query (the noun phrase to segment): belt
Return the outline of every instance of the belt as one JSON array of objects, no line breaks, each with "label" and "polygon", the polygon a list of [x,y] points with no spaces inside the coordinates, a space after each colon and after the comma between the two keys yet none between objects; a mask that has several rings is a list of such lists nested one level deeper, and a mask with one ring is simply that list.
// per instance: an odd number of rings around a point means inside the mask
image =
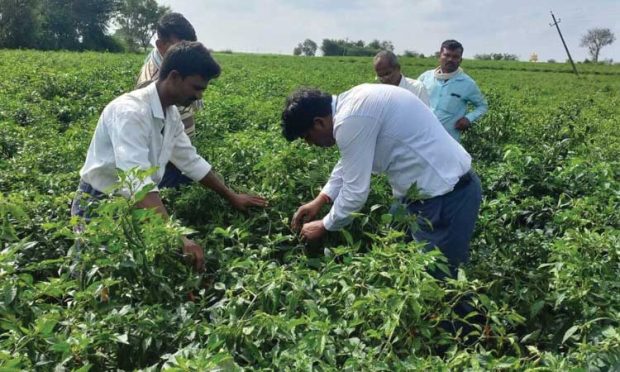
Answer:
[{"label": "belt", "polygon": [[86,193],[93,197],[98,198],[104,195],[105,194],[95,189],[88,183],[82,180],[81,179],[78,186],[78,190],[84,193]]},{"label": "belt", "polygon": [[[472,181],[473,176],[473,172],[470,168],[470,170],[461,176],[451,191],[446,194],[436,196],[428,199],[424,199],[413,201],[414,202],[418,201],[429,200],[441,197],[450,193],[461,189],[465,187]],[[399,199],[402,204],[408,204],[413,202],[405,196]]]},{"label": "belt", "polygon": [[469,171],[462,175],[457,182],[454,187],[452,191],[458,190],[466,186],[471,182],[472,178],[472,172],[470,169]]}]

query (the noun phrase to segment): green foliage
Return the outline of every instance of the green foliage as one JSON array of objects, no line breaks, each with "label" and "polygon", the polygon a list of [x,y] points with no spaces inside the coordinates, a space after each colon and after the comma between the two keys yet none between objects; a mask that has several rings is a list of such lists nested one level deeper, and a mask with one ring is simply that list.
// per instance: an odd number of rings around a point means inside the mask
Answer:
[{"label": "green foliage", "polygon": [[111,37],[107,33],[109,24],[116,13],[119,0],[1,0],[0,5],[2,12],[2,23],[0,23],[0,48],[23,48],[81,50],[98,50],[116,52],[121,51],[122,47]]},{"label": "green foliage", "polygon": [[170,11],[169,7],[158,5],[155,0],[123,0],[120,6],[118,16],[115,18],[121,28],[117,31],[131,51],[136,51],[140,48],[145,51],[149,45],[150,41],[156,30],[157,22],[161,16]]},{"label": "green foliage", "polygon": [[367,44],[365,44],[362,40],[355,42],[354,41],[330,39],[324,39],[321,46],[321,50],[324,56],[373,56],[381,50],[387,50],[394,51],[394,44],[390,41],[384,41],[374,40]]},{"label": "green foliage", "polygon": [[[343,57],[325,58],[216,54],[224,72],[205,92],[206,109],[197,113],[197,148],[235,189],[262,194],[270,200],[270,208],[243,214],[235,212],[216,195],[197,186],[162,192],[172,219],[167,223],[151,212],[132,208],[137,199],[110,198],[98,203],[96,216],[75,233],[80,221],[69,218],[69,207],[98,115],[111,99],[131,89],[144,56],[1,51],[0,72],[11,79],[0,81],[0,317],[0,370],[122,370],[298,369],[401,370],[612,370],[620,365],[619,299],[620,248],[620,143],[617,128],[620,84],[617,66],[587,65],[579,79],[570,76],[570,65],[465,60],[463,67],[474,77],[489,100],[490,110],[463,138],[484,187],[483,204],[471,250],[472,260],[454,279],[439,283],[428,273],[445,264],[438,252],[423,252],[418,244],[405,242],[403,229],[410,222],[388,214],[391,191],[384,178],[376,177],[367,205],[344,233],[330,235],[321,251],[305,246],[288,227],[294,208],[318,194],[338,156],[337,152],[314,149],[300,142],[288,144],[279,132],[279,116],[285,96],[298,85],[314,86],[335,93],[374,79],[371,58]],[[201,276],[191,272],[181,259],[178,238],[187,229],[193,229],[193,238],[205,248],[207,272]],[[435,66],[436,60],[403,57],[400,62],[404,75],[415,76]],[[470,306],[467,312],[454,310],[463,302]],[[451,326],[461,326],[461,333],[446,332]]]}]

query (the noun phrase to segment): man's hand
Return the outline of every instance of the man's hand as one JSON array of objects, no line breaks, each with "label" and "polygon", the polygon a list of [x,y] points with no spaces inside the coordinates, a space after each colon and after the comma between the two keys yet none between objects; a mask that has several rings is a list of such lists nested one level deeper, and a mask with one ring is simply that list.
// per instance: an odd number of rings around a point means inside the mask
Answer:
[{"label": "man's hand", "polygon": [[202,248],[196,243],[192,240],[182,236],[183,246],[182,252],[187,263],[192,266],[198,272],[203,272],[205,268],[204,265],[205,265],[204,254]]},{"label": "man's hand", "polygon": [[269,203],[262,197],[236,193],[227,187],[223,181],[223,177],[213,170],[212,170],[204,177],[199,181],[202,185],[214,191],[225,199],[236,209],[242,211],[246,211],[248,207],[266,207]]},{"label": "man's hand", "polygon": [[456,121],[455,126],[456,129],[462,131],[469,129],[471,125],[471,123],[468,118],[464,117],[463,117]]},{"label": "man's hand", "polygon": [[229,200],[230,204],[236,209],[240,211],[246,211],[248,207],[265,207],[269,204],[265,199],[259,196],[255,196],[244,194],[234,194]]},{"label": "man's hand", "polygon": [[326,234],[327,230],[326,230],[322,220],[317,220],[304,224],[300,234],[302,238],[311,243],[319,240]]},{"label": "man's hand", "polygon": [[299,207],[293,216],[291,223],[291,226],[294,231],[299,231],[302,225],[307,221],[313,220],[319,212],[322,206],[326,203],[328,199],[326,195],[321,194],[312,201]]}]

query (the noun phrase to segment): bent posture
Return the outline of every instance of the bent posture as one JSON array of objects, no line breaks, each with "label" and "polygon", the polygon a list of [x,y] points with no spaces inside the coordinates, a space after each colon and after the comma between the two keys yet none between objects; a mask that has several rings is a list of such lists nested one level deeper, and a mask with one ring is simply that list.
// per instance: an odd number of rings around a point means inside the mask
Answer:
[{"label": "bent posture", "polygon": [[[283,135],[290,141],[300,137],[310,144],[322,147],[337,145],[341,156],[320,194],[312,201],[300,207],[292,217],[292,228],[301,230],[301,236],[309,241],[318,240],[328,231],[338,230],[347,225],[351,214],[361,209],[365,203],[370,189],[371,173],[385,173],[392,187],[394,196],[407,207],[408,212],[419,217],[420,229],[412,233],[415,239],[428,242],[429,247],[438,247],[448,259],[452,270],[469,259],[469,244],[477,218],[481,199],[481,189],[479,179],[471,168],[471,156],[441,126],[431,111],[422,102],[406,91],[389,85],[363,84],[339,95],[332,96],[317,90],[300,89],[288,98],[282,116]],[[330,212],[321,219],[315,220],[323,204],[334,201]],[[416,187],[423,200],[409,200],[407,196],[411,187]]]}]

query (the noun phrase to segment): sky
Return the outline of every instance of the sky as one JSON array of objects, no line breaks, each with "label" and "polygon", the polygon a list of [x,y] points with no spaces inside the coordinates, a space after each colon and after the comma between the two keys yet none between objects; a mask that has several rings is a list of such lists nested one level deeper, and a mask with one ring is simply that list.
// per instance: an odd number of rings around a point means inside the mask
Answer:
[{"label": "sky", "polygon": [[596,27],[609,28],[616,36],[616,42],[602,48],[599,60],[610,59],[620,63],[620,0],[407,0],[199,0],[157,0],[160,4],[169,6],[174,11],[182,13],[195,27],[199,41],[214,50],[230,50],[239,52],[291,54],[295,46],[307,38],[312,39],[320,46],[323,38],[371,41],[375,39],[392,41],[398,54],[410,49],[427,55],[435,53],[444,39],[456,39],[464,45],[464,58],[473,58],[474,54],[493,53],[505,53],[516,54],[520,60],[528,60],[533,53],[537,53],[539,61],[565,61],[567,57],[556,28],[552,25],[551,10],[560,21],[559,26],[573,59],[580,62],[588,57],[587,49],[579,46],[581,37],[588,29]]}]

